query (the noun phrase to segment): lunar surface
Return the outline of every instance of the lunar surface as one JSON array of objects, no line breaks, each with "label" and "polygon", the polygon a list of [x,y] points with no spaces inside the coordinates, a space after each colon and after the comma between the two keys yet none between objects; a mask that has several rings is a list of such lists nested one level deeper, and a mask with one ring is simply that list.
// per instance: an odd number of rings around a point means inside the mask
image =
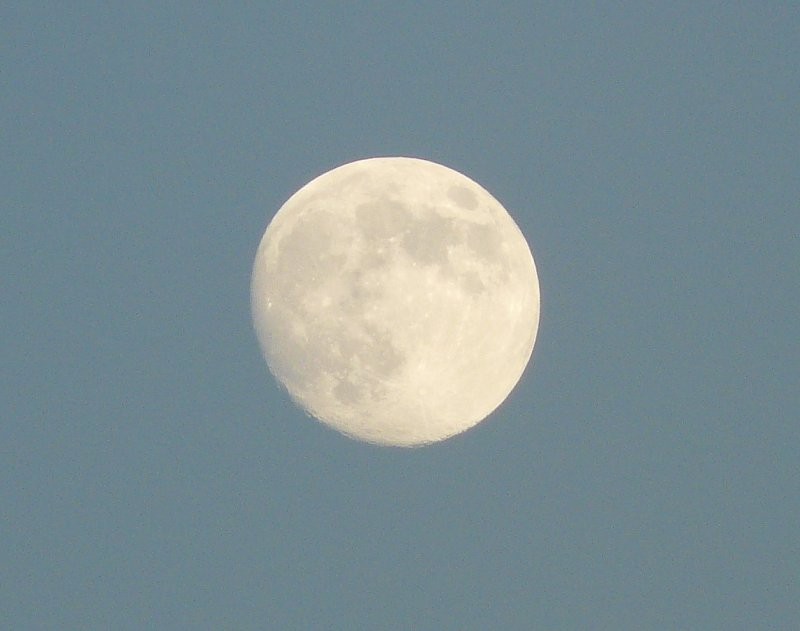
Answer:
[{"label": "lunar surface", "polygon": [[534,261],[524,236],[504,207],[476,182],[449,168],[418,158],[388,157],[357,161],[335,168],[305,185],[282,206],[269,224],[257,250],[251,281],[251,302],[255,331],[270,370],[299,406],[319,420],[352,438],[385,445],[414,446],[442,440],[474,426],[499,406],[518,382],[531,356],[539,321],[539,285]]}]

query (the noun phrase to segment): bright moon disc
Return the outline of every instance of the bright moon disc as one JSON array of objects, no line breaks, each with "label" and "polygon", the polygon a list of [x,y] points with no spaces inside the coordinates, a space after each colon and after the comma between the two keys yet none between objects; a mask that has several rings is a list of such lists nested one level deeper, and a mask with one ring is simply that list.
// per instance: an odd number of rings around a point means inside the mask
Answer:
[{"label": "bright moon disc", "polygon": [[443,440],[476,425],[502,403],[520,379],[532,353],[539,320],[539,285],[534,261],[524,236],[503,206],[478,184],[452,169],[424,160],[398,156],[356,161],[331,170],[305,185],[282,206],[267,228],[256,253],[251,283],[252,314],[258,339],[271,372],[299,405],[319,420],[352,438],[385,445],[412,446]]}]

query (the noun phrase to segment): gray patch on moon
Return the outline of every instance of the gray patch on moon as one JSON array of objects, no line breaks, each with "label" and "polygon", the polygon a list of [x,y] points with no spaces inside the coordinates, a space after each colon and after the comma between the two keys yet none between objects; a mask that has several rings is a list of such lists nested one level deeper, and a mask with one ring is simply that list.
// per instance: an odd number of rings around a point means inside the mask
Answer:
[{"label": "gray patch on moon", "polygon": [[[351,403],[369,398],[377,400],[384,388],[382,382],[401,370],[406,358],[393,344],[389,335],[355,317],[350,321],[333,320],[306,312],[298,305],[286,305],[275,308],[269,318],[270,337],[268,359],[270,366],[281,378],[291,392],[297,393],[322,388],[327,375],[335,378],[332,395],[343,403]],[[303,322],[307,326],[297,327],[297,322]]]},{"label": "gray patch on moon", "polygon": [[303,334],[292,324],[297,320],[293,309],[278,305],[271,310],[267,320],[269,335],[267,359],[271,369],[283,378],[285,384],[290,385],[306,380],[316,380],[321,370],[319,362],[314,361]]},{"label": "gray patch on moon", "polygon": [[[269,337],[267,358],[271,368],[294,394],[322,387],[327,375],[337,379],[333,395],[345,402],[352,402],[375,392],[379,385],[378,377],[389,377],[403,365],[404,358],[392,344],[390,336],[372,328],[363,320],[367,306],[380,298],[382,290],[364,264],[348,272],[352,243],[342,228],[340,219],[331,212],[309,209],[277,244],[278,253],[272,278],[274,282],[270,311],[266,316]],[[388,226],[394,230],[408,220],[408,213],[401,204],[383,203],[360,208],[360,228],[375,236]],[[383,266],[386,257],[378,252],[369,252],[368,260],[373,268]],[[314,296],[325,296],[334,302],[323,308]],[[358,379],[351,374],[357,365]]]},{"label": "gray patch on moon", "polygon": [[496,228],[493,226],[473,224],[469,226],[466,236],[466,245],[481,258],[493,264],[504,261],[505,257],[501,256],[502,240]]},{"label": "gray patch on moon", "polygon": [[278,246],[279,252],[275,277],[279,282],[282,291],[286,291],[291,301],[307,293],[308,289],[322,285],[331,272],[343,269],[347,259],[346,255],[336,247],[331,245],[339,233],[337,229],[338,220],[332,213],[318,212],[310,216],[302,217],[293,228],[291,232],[280,241]]},{"label": "gray patch on moon", "polygon": [[462,186],[451,186],[447,193],[448,197],[461,207],[470,210],[474,210],[477,206],[477,200],[475,194],[467,188]]},{"label": "gray patch on moon", "polygon": [[460,277],[460,283],[462,288],[469,294],[478,294],[483,293],[487,288],[477,273],[471,271],[463,273]]},{"label": "gray patch on moon", "polygon": [[358,402],[362,399],[363,394],[360,388],[351,382],[345,380],[339,382],[333,389],[333,393],[336,399],[342,403],[349,404]]},{"label": "gray patch on moon", "polygon": [[387,240],[406,231],[412,220],[408,209],[402,204],[385,198],[374,201],[362,203],[355,210],[357,225],[363,236],[368,240]]},{"label": "gray patch on moon", "polygon": [[448,258],[448,246],[458,243],[459,239],[453,225],[453,221],[434,212],[425,218],[415,221],[407,232],[403,235],[402,246],[409,256],[414,260],[422,264],[431,265],[444,265]]},{"label": "gray patch on moon", "polygon": [[[338,373],[342,378],[333,389],[334,396],[342,403],[350,403],[367,399],[378,400],[384,389],[382,380],[388,380],[401,369],[405,362],[405,358],[392,343],[387,335],[368,325],[363,325],[360,331],[355,332],[343,330],[339,333],[344,336],[341,347],[342,358],[349,369]],[[354,379],[354,371],[357,375]]]},{"label": "gray patch on moon", "polygon": [[373,248],[363,253],[360,264],[366,270],[373,270],[385,267],[389,264],[390,260],[389,250],[382,248]]}]

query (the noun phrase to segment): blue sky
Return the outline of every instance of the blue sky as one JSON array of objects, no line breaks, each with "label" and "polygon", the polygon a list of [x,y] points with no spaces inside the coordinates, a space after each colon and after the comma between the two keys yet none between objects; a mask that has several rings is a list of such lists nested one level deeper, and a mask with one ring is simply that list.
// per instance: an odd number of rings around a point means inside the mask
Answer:
[{"label": "blue sky", "polygon": [[[800,10],[795,3],[475,3],[266,3],[204,4],[7,3],[0,11],[2,358],[0,412],[0,627],[19,629],[409,629],[788,629],[800,618],[799,471],[800,151]],[[532,247],[540,275],[543,314],[532,362],[509,401],[477,428],[438,445],[414,450],[380,448],[348,440],[305,417],[274,384],[259,353],[249,314],[249,269],[264,227],[283,202],[310,178],[347,161],[378,155],[413,155],[445,164],[482,183],[511,212]]]}]

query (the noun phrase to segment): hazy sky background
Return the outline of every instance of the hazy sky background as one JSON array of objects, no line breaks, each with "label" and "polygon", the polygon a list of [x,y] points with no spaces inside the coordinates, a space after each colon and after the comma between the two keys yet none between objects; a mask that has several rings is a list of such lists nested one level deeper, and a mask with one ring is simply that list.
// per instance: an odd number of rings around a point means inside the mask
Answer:
[{"label": "hazy sky background", "polygon": [[[409,3],[397,2],[329,3],[3,3],[0,16],[2,378],[0,396],[0,628],[11,629],[790,629],[800,620],[800,71],[800,6],[795,2],[602,2]],[[268,374],[249,321],[249,279],[254,251],[269,219],[294,190],[335,165],[374,155],[412,155],[443,163],[477,180],[507,207],[529,240],[539,268],[543,315],[532,363],[508,402],[479,427],[441,444],[416,450],[381,448],[350,441],[298,412]]]}]

